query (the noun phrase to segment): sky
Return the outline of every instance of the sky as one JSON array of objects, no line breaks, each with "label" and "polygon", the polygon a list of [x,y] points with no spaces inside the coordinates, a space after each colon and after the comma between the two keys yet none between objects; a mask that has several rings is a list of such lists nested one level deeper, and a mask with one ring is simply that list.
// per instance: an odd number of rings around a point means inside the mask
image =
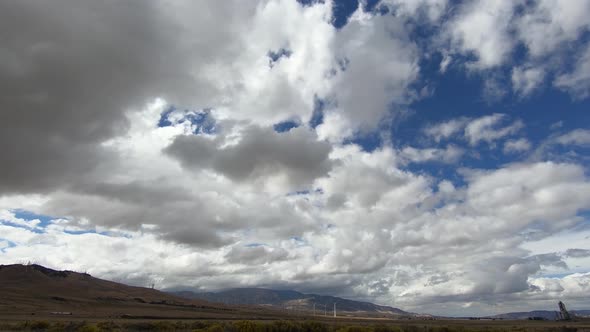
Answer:
[{"label": "sky", "polygon": [[162,289],[215,290],[232,287],[265,287],[339,296],[433,314],[461,316],[555,308],[560,299],[571,309],[590,309],[590,20],[590,0],[545,0],[379,0],[141,1],[19,0],[0,3],[0,264],[37,263],[51,268],[84,271],[101,278]]}]

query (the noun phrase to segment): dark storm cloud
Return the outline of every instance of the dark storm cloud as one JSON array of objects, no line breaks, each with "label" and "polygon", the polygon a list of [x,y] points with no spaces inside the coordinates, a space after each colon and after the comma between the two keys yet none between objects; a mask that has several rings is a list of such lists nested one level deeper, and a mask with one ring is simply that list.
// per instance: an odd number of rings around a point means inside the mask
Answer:
[{"label": "dark storm cloud", "polygon": [[[198,46],[188,46],[170,37],[179,36],[184,32],[180,25],[173,21],[160,2],[130,1],[123,3],[112,1],[44,1],[24,0],[0,3],[0,147],[3,155],[0,165],[0,193],[46,191],[59,187],[66,181],[71,182],[93,170],[100,163],[117,157],[98,145],[103,141],[124,132],[128,125],[124,112],[132,107],[141,107],[156,96],[168,97],[180,104],[211,92],[209,88],[187,73],[188,59],[197,58],[202,61],[209,56],[207,51],[202,51],[192,58]],[[213,42],[208,49],[215,49]]]},{"label": "dark storm cloud", "polygon": [[234,197],[229,193],[222,196],[214,192],[190,192],[187,188],[171,184],[164,179],[157,181],[139,181],[128,183],[85,184],[71,187],[72,192],[60,192],[52,195],[52,199],[43,206],[44,214],[66,218],[71,226],[88,227],[83,220],[89,220],[94,225],[111,228],[115,227],[152,233],[158,237],[170,241],[195,247],[208,248],[220,247],[237,241],[234,234],[246,225],[272,237],[288,238],[301,235],[305,232],[318,226],[313,223],[300,217],[295,207],[283,201],[273,203],[266,200],[244,201],[239,197]]},{"label": "dark storm cloud", "polygon": [[565,256],[567,257],[578,258],[590,257],[590,250],[588,249],[582,249],[572,248],[574,249],[569,249],[565,252]]},{"label": "dark storm cloud", "polygon": [[556,253],[550,253],[546,254],[541,254],[532,256],[527,259],[536,262],[541,265],[546,266],[550,266],[559,267],[564,269],[568,268],[566,263],[562,260],[562,256]]},{"label": "dark storm cloud", "polygon": [[198,221],[194,224],[189,223],[185,224],[178,224],[173,228],[167,227],[161,230],[162,238],[168,240],[183,244],[191,245],[196,247],[207,248],[218,248],[225,245],[233,243],[236,239],[226,235],[220,234],[213,229],[212,230],[208,224],[200,225]]},{"label": "dark storm cloud", "polygon": [[[175,193],[175,188],[163,184],[160,191],[148,188],[141,190],[142,185],[99,185],[90,187],[92,194],[74,193],[63,193],[55,194],[52,200],[44,207],[48,214],[71,219],[69,223],[73,226],[80,221],[91,220],[93,225],[111,228],[115,227],[130,230],[139,230],[152,233],[159,238],[185,245],[203,248],[215,248],[235,242],[235,238],[225,233],[237,229],[244,220],[234,211],[228,211],[227,207],[206,196],[185,196],[181,190]],[[215,219],[219,215],[223,216],[224,221],[220,222]],[[87,226],[83,222],[76,226],[83,228]],[[216,209],[225,209],[223,213],[217,213]],[[251,218],[249,215],[242,218]]]},{"label": "dark storm cloud", "polygon": [[281,174],[287,175],[290,181],[295,184],[308,183],[318,177],[326,175],[331,169],[331,162],[328,158],[331,148],[330,143],[317,141],[314,133],[306,128],[296,128],[284,133],[278,133],[269,128],[262,128],[255,126],[250,126],[242,133],[242,137],[239,143],[223,148],[219,148],[219,142],[200,136],[178,136],[170,146],[166,148],[165,152],[179,160],[184,167],[191,170],[212,169],[234,180],[240,181]]},{"label": "dark storm cloud", "polygon": [[[147,70],[154,59],[139,60],[138,55],[149,51],[157,43],[158,33],[144,23],[146,17],[154,16],[148,7],[129,4],[116,10],[107,6],[95,5],[86,6],[71,2],[18,1],[0,3],[0,30],[2,34],[2,50],[0,54],[0,104],[0,148],[4,154],[0,169],[0,180],[3,191],[32,191],[57,185],[68,177],[90,170],[98,161],[96,154],[100,149],[96,144],[126,128],[123,109],[144,100],[146,83],[155,79],[155,75]],[[135,40],[136,49],[130,46],[128,40]]]},{"label": "dark storm cloud", "polygon": [[235,246],[225,256],[228,262],[232,263],[245,264],[249,265],[271,263],[288,259],[288,253],[285,249],[279,248],[275,249],[271,249],[261,245],[252,247],[244,246]]},{"label": "dark storm cloud", "polygon": [[110,200],[118,201],[131,204],[144,204],[148,206],[152,206],[159,203],[186,201],[190,201],[192,197],[189,191],[185,188],[169,185],[154,180],[152,181],[133,181],[126,183],[81,183],[69,188],[74,192],[90,195],[100,196]]},{"label": "dark storm cloud", "polygon": [[476,269],[470,272],[469,279],[474,283],[474,287],[470,290],[469,294],[475,299],[482,295],[493,294],[500,294],[520,292],[529,289],[529,284],[527,281],[529,275],[533,274],[540,270],[540,265],[533,260],[529,260],[515,257],[497,257],[475,263]]}]

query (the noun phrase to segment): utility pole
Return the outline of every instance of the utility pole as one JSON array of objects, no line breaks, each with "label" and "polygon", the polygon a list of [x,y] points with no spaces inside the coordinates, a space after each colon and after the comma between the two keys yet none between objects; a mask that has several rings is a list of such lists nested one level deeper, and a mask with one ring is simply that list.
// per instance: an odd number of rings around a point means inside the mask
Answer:
[{"label": "utility pole", "polygon": [[333,316],[335,319],[337,315],[336,312],[336,304],[334,301],[334,309]]},{"label": "utility pole", "polygon": [[316,305],[315,301],[313,304],[313,316],[317,315],[316,314],[316,309],[315,311]]}]

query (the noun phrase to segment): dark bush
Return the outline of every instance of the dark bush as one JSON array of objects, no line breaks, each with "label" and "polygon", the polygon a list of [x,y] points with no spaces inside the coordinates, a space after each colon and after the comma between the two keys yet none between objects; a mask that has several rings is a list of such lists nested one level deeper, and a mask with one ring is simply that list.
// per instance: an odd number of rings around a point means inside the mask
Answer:
[{"label": "dark bush", "polygon": [[49,322],[45,321],[34,321],[29,324],[29,328],[33,331],[43,331],[47,330],[50,326],[51,325]]}]

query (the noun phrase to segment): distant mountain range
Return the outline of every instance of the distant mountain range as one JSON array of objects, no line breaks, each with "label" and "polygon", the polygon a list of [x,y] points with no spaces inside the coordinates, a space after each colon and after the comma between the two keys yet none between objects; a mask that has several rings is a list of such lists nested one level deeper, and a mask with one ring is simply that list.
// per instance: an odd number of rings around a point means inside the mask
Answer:
[{"label": "distant mountain range", "polygon": [[[489,317],[492,318],[501,319],[522,320],[532,318],[542,318],[548,320],[556,320],[557,311],[543,310],[534,310],[536,311],[522,312],[514,312],[501,314]],[[590,310],[570,310],[569,312],[575,316],[580,317],[590,317]]]},{"label": "distant mountain range", "polygon": [[316,315],[333,315],[334,303],[338,314],[343,315],[352,314],[356,316],[360,315],[373,317],[412,316],[416,316],[416,314],[410,313],[394,307],[377,305],[369,302],[363,302],[350,300],[337,297],[312,294],[306,294],[291,290],[275,290],[259,288],[238,288],[215,292],[198,293],[189,291],[182,291],[172,292],[173,295],[190,299],[197,299],[226,304],[249,305],[255,305],[272,307],[278,309],[297,311],[302,311],[308,313],[313,313],[315,304],[315,311]]}]

